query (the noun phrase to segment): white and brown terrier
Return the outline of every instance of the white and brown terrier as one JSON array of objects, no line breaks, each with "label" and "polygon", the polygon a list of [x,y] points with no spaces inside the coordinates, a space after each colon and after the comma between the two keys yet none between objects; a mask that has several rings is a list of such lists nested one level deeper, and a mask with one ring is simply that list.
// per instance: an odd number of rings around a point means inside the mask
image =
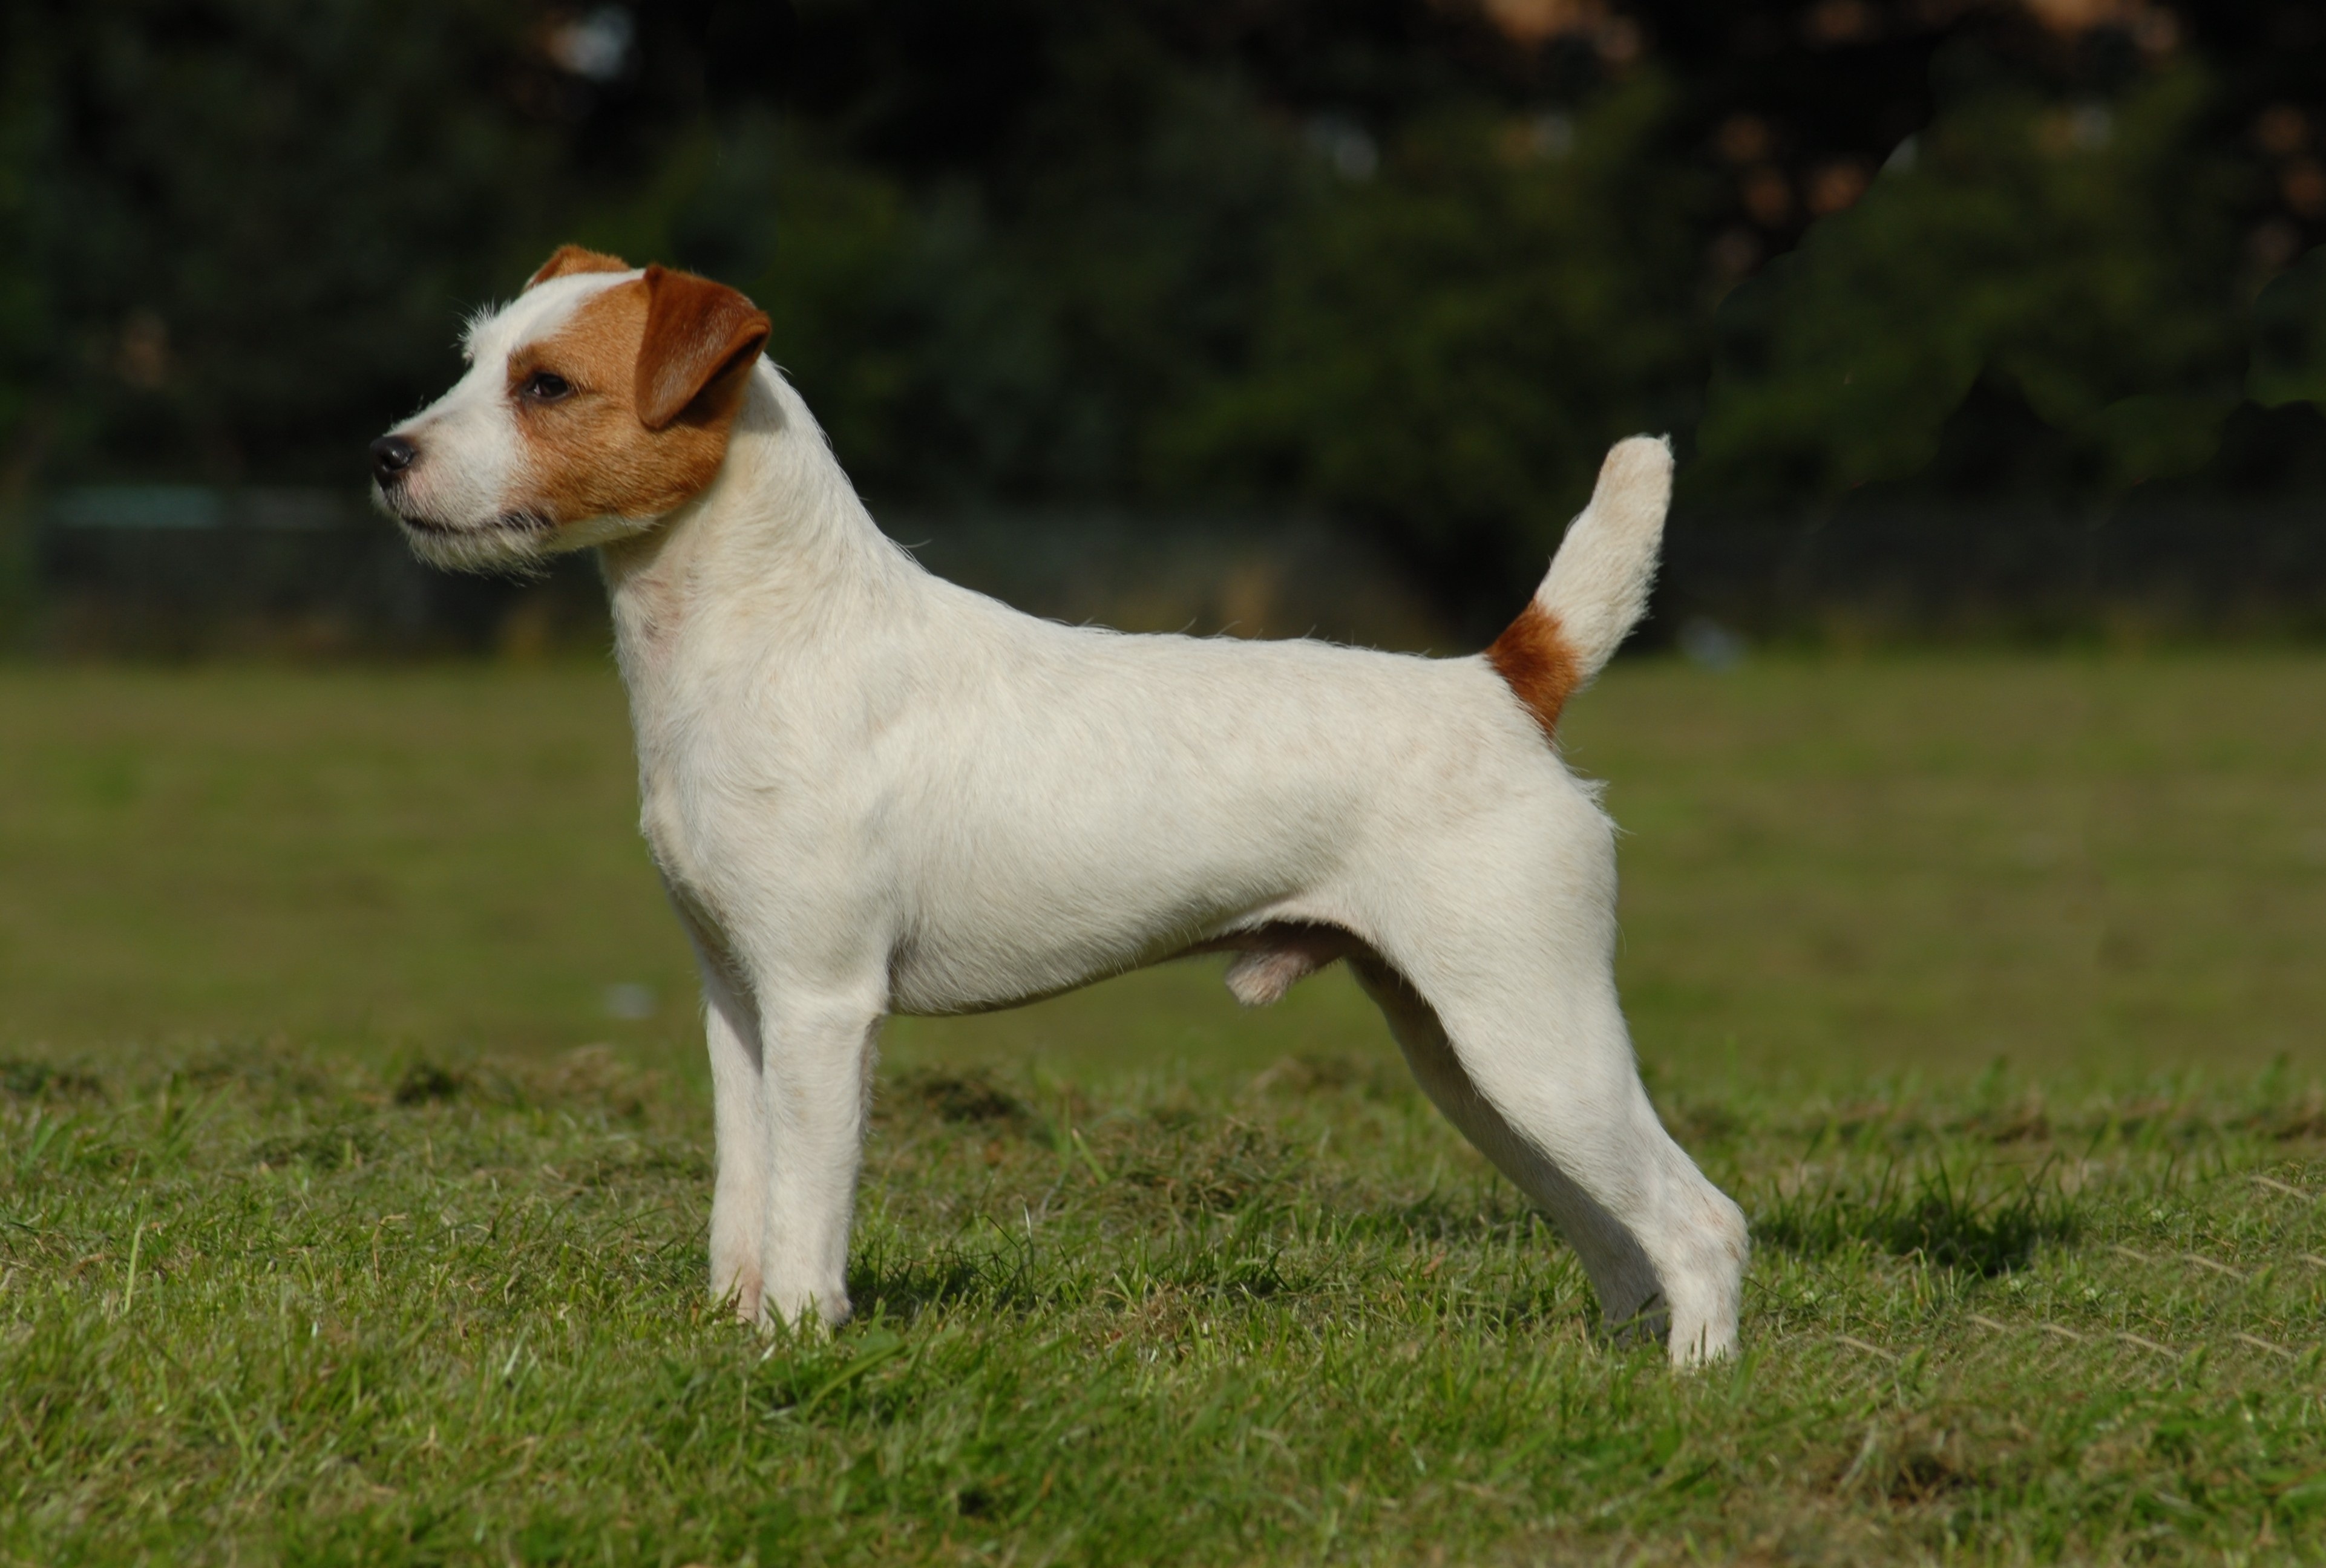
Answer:
[{"label": "white and brown terrier", "polygon": [[1643,609],[1670,488],[1668,447],[1636,437],[1615,446],[1531,604],[1483,656],[1435,660],[1327,645],[1127,635],[1039,620],[929,575],[877,529],[798,394],[761,355],[770,323],[741,293],[702,278],[566,246],[465,339],[470,370],[443,397],[372,445],[378,498],[424,558],[452,568],[508,569],[587,546],[600,551],[637,732],[645,835],[700,960],[715,1100],[717,1174],[710,1230],[711,1288],[753,1321],[840,1320],[876,1037],[883,1016],[996,1009],[1194,951],[1233,951],[1226,984],[1248,1006],[1272,1002],[1305,973],[1344,958],[1383,1012],[1421,1086],[1453,1123],[1555,1220],[1582,1258],[1610,1324],[1653,1323],[1680,1364],[1733,1350],[1748,1237],[1742,1214],[1667,1135],[1642,1087],[1612,975],[1615,882],[1612,825],[1551,744],[1562,703],[1600,669]]}]

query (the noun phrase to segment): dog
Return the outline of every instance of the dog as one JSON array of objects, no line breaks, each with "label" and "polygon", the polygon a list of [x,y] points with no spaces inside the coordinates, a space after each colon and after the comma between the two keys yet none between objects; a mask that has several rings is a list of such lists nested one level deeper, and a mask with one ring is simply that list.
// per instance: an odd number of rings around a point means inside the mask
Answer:
[{"label": "dog", "polygon": [[878,530],[798,394],[764,356],[769,317],[713,280],[565,246],[510,303],[470,323],[459,382],[371,446],[377,497],[423,559],[452,569],[523,571],[560,552],[598,550],[636,729],[644,835],[700,965],[717,1125],[709,1285],[747,1321],[839,1323],[850,1312],[845,1271],[879,1026],[887,1014],[952,1014],[1008,1007],[1191,952],[1232,952],[1225,979],[1241,1003],[1265,1006],[1320,966],[1344,960],[1381,1008],[1422,1089],[1457,1127],[1554,1220],[1580,1258],[1611,1327],[1663,1335],[1679,1366],[1733,1352],[1748,1243],[1744,1216],[1665,1132],[1642,1085],[1612,975],[1615,882],[1612,824],[1554,748],[1561,706],[1602,668],[1644,608],[1670,496],[1670,448],[1647,437],[1616,444],[1532,599],[1483,655],[1432,660],[1319,643],[1128,635],[1040,620],[933,576]]}]

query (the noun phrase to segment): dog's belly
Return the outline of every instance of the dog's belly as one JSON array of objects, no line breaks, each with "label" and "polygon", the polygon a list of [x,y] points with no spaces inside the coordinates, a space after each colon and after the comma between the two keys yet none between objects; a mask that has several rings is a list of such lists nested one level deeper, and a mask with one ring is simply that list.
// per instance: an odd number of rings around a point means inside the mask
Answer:
[{"label": "dog's belly", "polygon": [[900,952],[892,972],[892,1012],[921,1016],[943,1016],[1000,1010],[1036,1002],[1152,963],[1212,953],[1234,954],[1223,978],[1229,990],[1245,1007],[1262,1007],[1280,999],[1294,983],[1337,960],[1370,951],[1363,941],[1337,925],[1311,920],[1246,919],[1205,940],[1123,960],[1118,953],[1060,951],[1044,956],[1044,961],[1010,968],[986,963],[964,970],[957,963],[931,962],[921,951]]},{"label": "dog's belly", "polygon": [[993,955],[947,954],[935,958],[917,946],[898,951],[891,969],[889,1012],[909,1016],[939,1016],[1002,1010],[1038,1001],[1144,966],[1141,960],[1098,951],[1011,955],[1017,961],[995,962]]},{"label": "dog's belly", "polygon": [[914,890],[913,913],[892,950],[888,983],[892,1010],[911,1014],[946,1014],[991,1010],[1032,1001],[1194,951],[1205,951],[1229,932],[1249,932],[1289,922],[1321,924],[1328,916],[1315,885],[1325,877],[1332,858],[1314,842],[1284,846],[1309,852],[1265,857],[1263,865],[1226,864],[1203,857],[1174,865],[1121,866],[1117,877],[1064,876],[1047,881],[1021,874],[968,880],[945,879]]},{"label": "dog's belly", "polygon": [[1360,771],[1341,764],[1320,767],[1133,744],[1124,765],[1099,773],[1072,743],[1002,754],[1014,759],[947,779],[922,798],[914,826],[897,825],[907,842],[898,862],[901,912],[889,972],[892,1005],[898,1011],[939,1013],[983,1010],[1040,997],[1177,955],[1230,933],[1276,923],[1334,923],[1345,916],[1339,893],[1347,864],[1376,834]]}]

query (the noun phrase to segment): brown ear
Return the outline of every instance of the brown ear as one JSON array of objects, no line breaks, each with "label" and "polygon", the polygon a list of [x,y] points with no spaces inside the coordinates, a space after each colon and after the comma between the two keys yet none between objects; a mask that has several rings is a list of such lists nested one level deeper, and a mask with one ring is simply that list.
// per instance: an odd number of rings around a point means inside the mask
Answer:
[{"label": "brown ear", "polygon": [[635,390],[637,416],[648,430],[661,430],[672,423],[715,384],[754,363],[770,331],[770,319],[738,291],[695,275],[649,265],[643,277],[648,292],[647,318],[636,366]]},{"label": "brown ear", "polygon": [[571,274],[588,273],[620,273],[633,270],[628,263],[616,256],[591,250],[574,244],[567,244],[559,247],[527,281],[525,286],[527,290],[546,281]]}]

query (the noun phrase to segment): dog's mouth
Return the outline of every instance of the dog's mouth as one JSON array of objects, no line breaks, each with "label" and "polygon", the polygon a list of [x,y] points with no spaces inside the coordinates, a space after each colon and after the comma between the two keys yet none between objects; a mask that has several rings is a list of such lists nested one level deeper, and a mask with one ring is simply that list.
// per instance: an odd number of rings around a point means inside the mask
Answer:
[{"label": "dog's mouth", "polygon": [[558,549],[556,524],[545,515],[528,510],[506,511],[472,523],[453,523],[397,510],[394,515],[414,555],[432,565],[450,571],[525,577],[539,571],[542,562]]},{"label": "dog's mouth", "polygon": [[498,533],[513,533],[535,535],[554,532],[555,524],[546,516],[528,510],[500,514],[479,524],[464,525],[451,524],[432,518],[398,512],[395,515],[401,524],[417,533],[447,539],[471,538]]}]

